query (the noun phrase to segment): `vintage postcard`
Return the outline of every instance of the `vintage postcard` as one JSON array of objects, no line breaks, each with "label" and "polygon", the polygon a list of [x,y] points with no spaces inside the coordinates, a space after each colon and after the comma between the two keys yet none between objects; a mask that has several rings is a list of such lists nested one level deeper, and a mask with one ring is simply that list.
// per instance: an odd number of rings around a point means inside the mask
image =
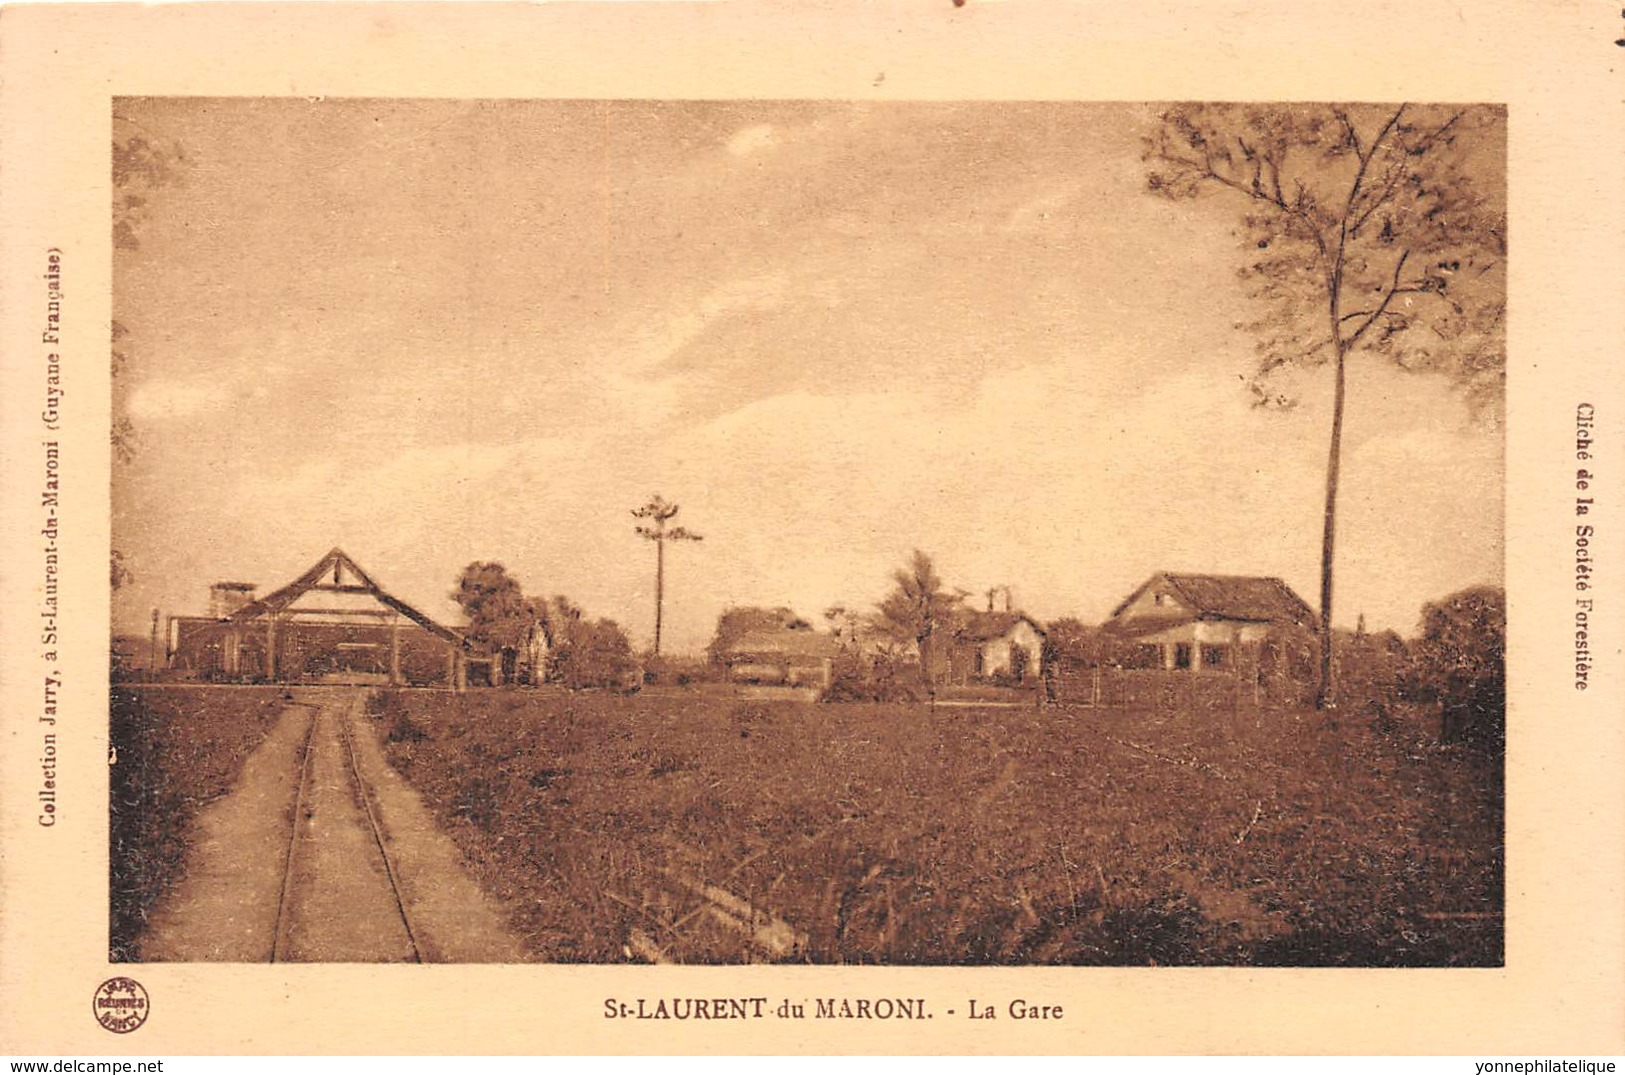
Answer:
[{"label": "vintage postcard", "polygon": [[1175,16],[1082,5],[942,4],[16,7],[0,12],[5,504],[0,1049],[8,1053],[1427,1053],[1572,1056],[1625,1052],[1620,531],[1621,241],[1613,220],[1625,156],[1617,12],[1521,2],[1447,13],[1388,2],[1359,12],[1197,4]]}]

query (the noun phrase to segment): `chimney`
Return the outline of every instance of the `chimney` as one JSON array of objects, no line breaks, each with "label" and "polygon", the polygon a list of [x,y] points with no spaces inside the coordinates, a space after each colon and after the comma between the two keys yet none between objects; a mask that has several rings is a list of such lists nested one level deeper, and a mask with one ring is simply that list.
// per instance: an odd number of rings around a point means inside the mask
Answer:
[{"label": "chimney", "polygon": [[209,613],[214,618],[224,618],[253,601],[256,585],[250,583],[223,581],[211,585]]}]

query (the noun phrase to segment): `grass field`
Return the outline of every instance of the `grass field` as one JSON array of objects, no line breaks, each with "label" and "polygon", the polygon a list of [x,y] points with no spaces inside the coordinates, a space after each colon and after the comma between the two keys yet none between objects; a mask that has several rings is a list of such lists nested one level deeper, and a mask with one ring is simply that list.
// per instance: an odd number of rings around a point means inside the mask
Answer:
[{"label": "grass field", "polygon": [[205,803],[229,790],[249,753],[259,744],[282,708],[280,688],[143,687],[114,687],[110,708],[110,741],[118,759],[110,768],[110,925],[109,954],[112,962],[137,960],[140,931],[155,901],[179,878],[194,816]]},{"label": "grass field", "polygon": [[1004,964],[1499,965],[1502,959],[1502,779],[1498,761],[1430,743],[1430,718],[1383,733],[1349,718],[1336,725],[1311,712],[1182,715],[1074,709],[936,708],[919,705],[815,705],[739,700],[701,691],[635,696],[495,692],[379,694],[370,708],[392,762],[411,780],[460,844],[478,880],[506,900],[537,957],[562,962],[783,960],[865,964]]}]

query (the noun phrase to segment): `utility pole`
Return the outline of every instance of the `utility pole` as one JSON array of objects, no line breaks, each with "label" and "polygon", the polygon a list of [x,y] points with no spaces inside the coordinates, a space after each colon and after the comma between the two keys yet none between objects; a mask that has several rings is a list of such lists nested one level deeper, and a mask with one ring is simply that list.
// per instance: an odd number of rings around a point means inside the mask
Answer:
[{"label": "utility pole", "polygon": [[158,679],[158,656],[159,609],[152,608],[149,651],[148,680],[154,680]]},{"label": "utility pole", "polygon": [[691,532],[681,526],[668,526],[669,521],[679,513],[679,505],[665,501],[659,494],[655,494],[647,505],[630,512],[635,518],[649,520],[649,524],[640,524],[635,529],[637,534],[655,543],[657,551],[656,598],[653,656],[660,655],[663,616],[664,560],[665,545],[670,541],[702,541],[702,536]]}]

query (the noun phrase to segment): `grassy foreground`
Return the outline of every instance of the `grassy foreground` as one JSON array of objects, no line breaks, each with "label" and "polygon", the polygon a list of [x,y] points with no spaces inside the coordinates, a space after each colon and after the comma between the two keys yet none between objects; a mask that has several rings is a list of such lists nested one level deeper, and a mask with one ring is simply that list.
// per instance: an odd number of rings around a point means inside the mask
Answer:
[{"label": "grassy foreground", "polygon": [[109,837],[110,961],[139,961],[139,934],[155,901],[179,879],[195,815],[202,806],[231,788],[247,756],[263,739],[284,706],[279,688],[122,686],[113,688],[110,704],[110,741],[116,760],[110,767]]},{"label": "grassy foreground", "polygon": [[[1143,712],[749,702],[697,691],[632,697],[539,692],[393,693],[378,695],[370,711],[393,764],[408,777],[461,846],[477,879],[515,908],[516,924],[540,959],[562,962],[795,960],[820,963],[1003,964],[1499,965],[1502,960],[1502,779],[1498,761],[1429,744],[1427,721],[1382,732],[1345,718],[1339,727],[1312,713],[1161,715]],[[793,950],[738,925],[748,918],[796,931]]]}]

